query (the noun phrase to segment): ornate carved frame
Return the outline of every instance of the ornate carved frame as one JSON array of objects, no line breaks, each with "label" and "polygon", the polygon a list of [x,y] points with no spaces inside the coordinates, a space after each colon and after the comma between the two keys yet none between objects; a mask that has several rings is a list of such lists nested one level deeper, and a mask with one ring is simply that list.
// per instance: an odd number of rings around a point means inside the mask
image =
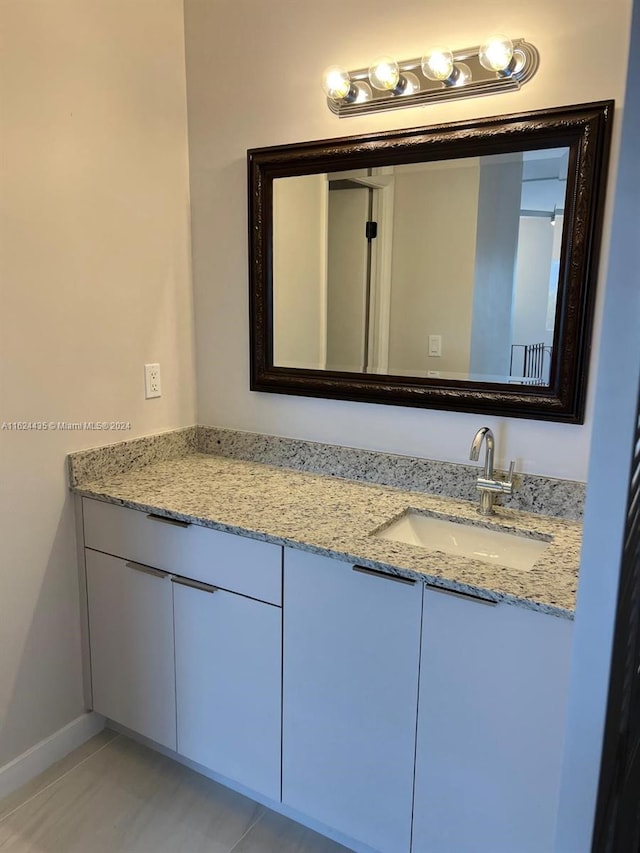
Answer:
[{"label": "ornate carved frame", "polygon": [[[588,374],[592,323],[613,107],[613,101],[608,101],[450,124],[248,150],[250,323],[250,388],[257,391],[460,411],[583,424]],[[272,186],[274,178],[414,162],[477,156],[567,146],[570,151],[554,343],[549,386],[514,385],[324,371],[273,366],[272,254]]]}]

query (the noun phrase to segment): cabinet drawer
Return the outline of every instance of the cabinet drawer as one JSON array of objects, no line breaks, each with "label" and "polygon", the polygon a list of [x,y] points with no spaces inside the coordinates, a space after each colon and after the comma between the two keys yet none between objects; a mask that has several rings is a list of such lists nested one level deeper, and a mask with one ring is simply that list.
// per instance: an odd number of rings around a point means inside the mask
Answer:
[{"label": "cabinet drawer", "polygon": [[85,545],[90,548],[197,580],[273,604],[281,605],[282,547],[273,544],[214,530],[193,524],[185,527],[163,522],[143,512],[99,501],[83,498],[83,509]]}]

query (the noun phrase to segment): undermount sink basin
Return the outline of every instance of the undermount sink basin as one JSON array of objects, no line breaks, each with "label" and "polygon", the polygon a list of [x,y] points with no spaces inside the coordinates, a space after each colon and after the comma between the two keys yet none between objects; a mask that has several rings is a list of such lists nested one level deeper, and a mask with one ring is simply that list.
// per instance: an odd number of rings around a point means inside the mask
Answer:
[{"label": "undermount sink basin", "polygon": [[549,545],[549,541],[537,539],[470,524],[433,517],[413,510],[407,510],[402,516],[374,535],[380,538],[426,548],[494,564],[526,571],[532,568]]}]

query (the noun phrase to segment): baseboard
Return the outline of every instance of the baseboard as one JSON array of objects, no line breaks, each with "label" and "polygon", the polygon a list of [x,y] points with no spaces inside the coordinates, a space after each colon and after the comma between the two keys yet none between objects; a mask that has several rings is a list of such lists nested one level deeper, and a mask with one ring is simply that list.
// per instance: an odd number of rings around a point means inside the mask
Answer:
[{"label": "baseboard", "polygon": [[86,712],[47,738],[43,740],[10,762],[0,768],[0,800],[9,795],[49,768],[53,764],[97,734],[104,728],[104,718],[94,712]]}]

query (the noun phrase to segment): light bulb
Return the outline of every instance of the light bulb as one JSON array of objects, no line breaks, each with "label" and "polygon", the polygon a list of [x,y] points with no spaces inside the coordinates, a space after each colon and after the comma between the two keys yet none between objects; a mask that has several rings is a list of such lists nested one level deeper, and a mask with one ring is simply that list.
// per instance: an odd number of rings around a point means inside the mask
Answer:
[{"label": "light bulb", "polygon": [[436,81],[444,81],[450,78],[454,68],[454,64],[452,52],[448,48],[440,47],[436,47],[428,50],[422,58],[422,69],[423,73],[428,79]]},{"label": "light bulb", "polygon": [[478,56],[480,64],[487,70],[499,73],[507,71],[512,61],[514,54],[514,49],[512,41],[506,36],[502,35],[494,35],[487,39],[480,47]]},{"label": "light bulb", "polygon": [[377,89],[383,91],[391,91],[396,89],[400,80],[400,76],[398,63],[391,57],[387,56],[383,56],[376,59],[371,65],[369,69],[369,78],[372,86]]},{"label": "light bulb", "polygon": [[328,98],[336,101],[345,99],[351,93],[352,87],[349,72],[339,66],[331,66],[325,70],[322,80],[322,87]]}]

